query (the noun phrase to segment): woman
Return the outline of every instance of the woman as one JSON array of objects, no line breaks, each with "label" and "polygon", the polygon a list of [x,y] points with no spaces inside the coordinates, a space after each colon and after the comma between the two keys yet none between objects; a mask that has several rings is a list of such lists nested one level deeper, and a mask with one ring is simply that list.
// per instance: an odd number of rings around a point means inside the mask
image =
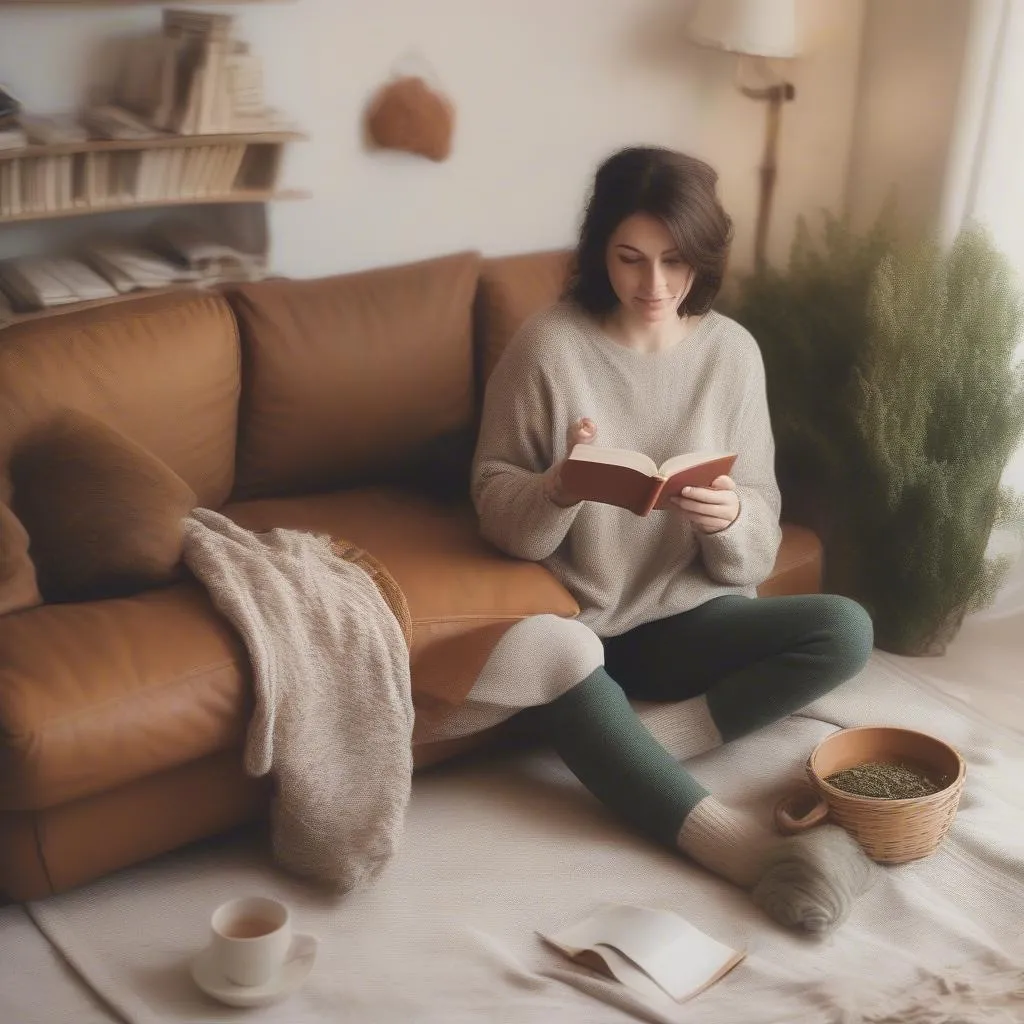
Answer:
[{"label": "woman", "polygon": [[[821,933],[838,924],[871,879],[871,864],[845,832],[833,825],[784,840],[769,834],[710,795],[679,763],[799,710],[860,670],[872,649],[872,624],[860,605],[836,595],[756,598],[756,588],[772,571],[780,539],[780,497],[773,470],[774,452],[760,351],[748,331],[710,308],[721,284],[733,227],[714,193],[718,175],[702,161],[660,148],[629,148],[609,158],[598,170],[580,234],[574,271],[562,302],[530,319],[513,339],[488,384],[473,471],[473,495],[484,536],[508,554],[544,563],[574,595],[582,609],[578,621],[557,623],[561,635],[514,636],[497,659],[504,674],[552,674],[551,699],[522,713],[547,738],[586,787],[631,824],[753,893],[756,902],[783,924]],[[689,450],[727,450],[739,453],[731,474],[673,499],[675,508],[642,518],[615,506],[581,501],[561,483],[561,463],[573,443],[594,443],[646,452],[656,463]],[[675,758],[638,719],[627,698],[675,703],[676,733],[665,738]]]}]

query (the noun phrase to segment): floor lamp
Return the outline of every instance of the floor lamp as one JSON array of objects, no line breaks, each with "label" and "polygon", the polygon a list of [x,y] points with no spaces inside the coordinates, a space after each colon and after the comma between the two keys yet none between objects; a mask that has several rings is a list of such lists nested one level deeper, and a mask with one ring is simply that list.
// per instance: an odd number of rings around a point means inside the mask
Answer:
[{"label": "floor lamp", "polygon": [[[765,251],[777,170],[776,154],[783,103],[796,97],[793,85],[772,72],[768,64],[770,58],[793,58],[798,52],[795,0],[697,0],[689,26],[689,36],[695,43],[737,54],[737,86],[744,95],[767,103],[767,119],[764,152],[760,172],[760,191],[755,232],[754,255],[755,270],[763,270],[766,264]],[[748,62],[761,80],[754,86],[743,83],[744,58],[752,58]]]}]

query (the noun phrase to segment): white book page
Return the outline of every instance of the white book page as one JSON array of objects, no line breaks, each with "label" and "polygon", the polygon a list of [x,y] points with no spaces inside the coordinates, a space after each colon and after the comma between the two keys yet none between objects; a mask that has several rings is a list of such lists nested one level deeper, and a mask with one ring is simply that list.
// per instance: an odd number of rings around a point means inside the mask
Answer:
[{"label": "white book page", "polygon": [[682,470],[690,467],[734,454],[729,452],[701,451],[675,456],[665,461],[658,471],[661,475],[667,478]]},{"label": "white book page", "polygon": [[598,447],[587,444],[576,444],[568,457],[573,460],[621,466],[632,469],[649,476],[656,476],[659,471],[654,461],[644,454],[630,450],[606,447]]},{"label": "white book page", "polygon": [[596,943],[580,956],[580,962],[587,966],[593,966],[586,961],[590,957],[599,958],[609,973],[618,981],[625,986],[653,1001],[667,1001],[669,995],[648,975],[615,948],[603,943]]},{"label": "white book page", "polygon": [[571,956],[596,945],[611,946],[641,968],[676,1001],[684,1000],[704,987],[723,972],[730,963],[744,957],[746,952],[734,950],[700,931],[680,916],[669,911],[626,905],[608,905],[581,921],[545,938]]}]

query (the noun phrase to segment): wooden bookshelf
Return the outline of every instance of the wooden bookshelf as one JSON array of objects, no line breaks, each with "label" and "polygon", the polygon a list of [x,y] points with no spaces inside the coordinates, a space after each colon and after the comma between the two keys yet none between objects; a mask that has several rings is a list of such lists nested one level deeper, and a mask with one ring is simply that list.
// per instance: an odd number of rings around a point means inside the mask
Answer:
[{"label": "wooden bookshelf", "polygon": [[[0,162],[11,159],[65,155],[76,153],[125,151],[177,147],[191,147],[209,145],[249,145],[259,144],[268,145],[307,140],[308,136],[304,132],[292,131],[269,131],[250,133],[224,133],[197,135],[176,135],[168,133],[143,139],[126,139],[120,140],[92,139],[85,141],[43,145],[30,145],[14,149],[0,150]],[[0,6],[6,1],[0,0]]]},{"label": "wooden bookshelf", "polygon": [[[176,218],[198,230],[198,240],[181,241],[177,255],[202,276],[204,255],[206,237],[213,246],[226,245],[227,277],[237,257],[242,277],[249,269],[265,274],[268,249],[266,205],[271,201],[308,198],[308,192],[280,187],[285,147],[308,136],[292,129],[263,100],[261,63],[231,32],[236,19],[226,13],[175,12],[171,7],[286,3],[290,0],[0,0],[0,8],[38,9],[146,6],[164,8],[162,31],[154,36],[152,51],[134,53],[106,102],[77,120],[93,137],[74,141],[72,133],[63,131],[62,117],[26,119],[24,128],[32,137],[68,140],[0,150],[0,226],[165,207],[200,207],[202,213],[168,216],[168,231]],[[44,303],[131,286],[131,282],[155,284],[178,276],[173,268],[160,265],[170,254],[161,252],[159,239],[135,238],[128,219],[116,228],[125,246],[89,255],[88,249],[34,261],[13,255],[0,287],[18,312],[5,312],[0,328],[170,292],[220,290],[222,285],[185,282],[39,308]],[[112,288],[98,287],[76,262],[108,279]]]},{"label": "wooden bookshelf", "polygon": [[228,193],[207,195],[200,198],[188,197],[173,197],[142,201],[122,201],[51,211],[28,213],[0,217],[0,225],[52,219],[74,217],[139,209],[181,206],[199,206],[226,203],[257,203],[306,199],[310,197],[310,193],[300,190],[265,191],[261,190],[236,190]]},{"label": "wooden bookshelf", "polygon": [[32,145],[0,153],[0,225],[145,208],[218,203],[255,203],[307,197],[305,192],[279,189],[278,180],[284,145],[305,138],[304,134],[292,131],[187,136],[165,135],[150,139],[94,140],[46,145]]}]

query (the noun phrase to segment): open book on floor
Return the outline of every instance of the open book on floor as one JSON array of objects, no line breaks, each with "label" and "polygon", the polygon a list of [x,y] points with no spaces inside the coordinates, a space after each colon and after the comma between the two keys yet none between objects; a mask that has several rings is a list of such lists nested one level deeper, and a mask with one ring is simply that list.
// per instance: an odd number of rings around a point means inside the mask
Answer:
[{"label": "open book on floor", "polygon": [[736,453],[703,451],[678,455],[667,460],[659,466],[646,455],[632,450],[576,444],[562,468],[561,483],[569,491],[583,499],[623,507],[640,516],[647,516],[652,510],[670,508],[670,498],[679,495],[685,486],[709,487],[713,480],[730,472],[736,459]]},{"label": "open book on floor", "polygon": [[737,950],[715,940],[672,911],[609,902],[582,920],[551,935],[538,932],[540,938],[578,963],[611,977],[637,993],[656,1000],[668,996],[679,1003],[690,999],[723,977],[745,958],[746,950]]}]

